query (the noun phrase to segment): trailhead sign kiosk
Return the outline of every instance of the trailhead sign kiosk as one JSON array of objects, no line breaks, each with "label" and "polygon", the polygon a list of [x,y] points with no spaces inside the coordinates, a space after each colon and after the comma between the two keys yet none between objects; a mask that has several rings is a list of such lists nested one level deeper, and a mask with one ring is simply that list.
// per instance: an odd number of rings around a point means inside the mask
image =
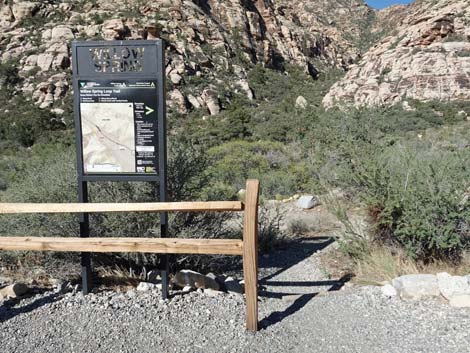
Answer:
[{"label": "trailhead sign kiosk", "polygon": [[[167,193],[166,187],[167,170],[165,82],[164,45],[163,40],[133,40],[129,41],[72,41],[73,80],[79,202],[88,203],[88,182],[108,181],[155,182],[159,183],[158,201],[165,202]],[[83,252],[81,257],[83,292],[88,294],[91,284],[91,253]],[[165,299],[168,295],[168,256],[162,253],[159,267],[162,279],[162,295]],[[89,215],[85,213],[80,215],[80,237],[89,237]],[[167,237],[168,228],[166,212],[160,212],[161,237]]]}]

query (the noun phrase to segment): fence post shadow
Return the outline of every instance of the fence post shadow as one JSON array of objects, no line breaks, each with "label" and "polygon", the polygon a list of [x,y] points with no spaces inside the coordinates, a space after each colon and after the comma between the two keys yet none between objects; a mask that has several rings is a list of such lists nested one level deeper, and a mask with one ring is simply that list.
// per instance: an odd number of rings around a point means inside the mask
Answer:
[{"label": "fence post shadow", "polygon": [[[285,296],[299,296],[296,300],[283,311],[277,311],[273,312],[260,321],[260,329],[266,329],[270,326],[280,322],[289,316],[300,310],[313,298],[319,294],[319,292],[305,293],[301,294],[295,293],[289,293],[275,292],[261,291],[260,294],[265,297],[272,298],[281,299]],[[273,281],[265,282],[265,284],[274,284],[277,286],[302,286],[306,287],[311,286],[320,286],[331,285],[327,292],[340,290],[352,277],[351,274],[347,274],[336,280],[314,281],[295,281],[291,282],[287,281]]]},{"label": "fence post shadow", "polygon": [[62,294],[58,293],[52,293],[46,296],[47,297],[42,297],[26,305],[16,308],[12,306],[24,300],[39,293],[35,293],[28,296],[28,295],[13,299],[5,300],[1,306],[0,304],[0,323],[5,322],[13,318],[18,315],[30,312],[41,307],[45,305],[50,304],[62,298]]}]

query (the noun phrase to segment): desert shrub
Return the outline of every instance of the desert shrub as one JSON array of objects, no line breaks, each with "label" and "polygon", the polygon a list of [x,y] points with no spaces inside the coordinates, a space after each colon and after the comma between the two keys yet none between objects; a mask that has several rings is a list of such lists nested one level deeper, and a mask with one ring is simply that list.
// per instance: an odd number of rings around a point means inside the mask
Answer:
[{"label": "desert shrub", "polygon": [[313,173],[307,163],[302,160],[303,155],[291,150],[280,143],[267,141],[248,142],[239,140],[226,143],[207,150],[210,161],[209,172],[214,184],[225,185],[227,190],[232,190],[232,198],[239,189],[245,188],[245,181],[249,178],[259,179],[262,186],[262,194],[268,198],[273,198],[277,195],[289,195],[306,189],[310,185]]},{"label": "desert shrub", "polygon": [[[45,152],[29,158],[18,167],[18,175],[5,191],[0,192],[0,202],[77,202],[76,166],[74,147],[61,147],[56,149],[50,148]],[[224,189],[213,189],[206,171],[206,158],[203,152],[192,146],[173,141],[169,153],[169,196],[174,201],[223,199]],[[1,215],[0,235],[21,236],[78,236],[78,215],[45,215]],[[159,236],[160,232],[159,216],[152,213],[108,213],[104,214],[91,214],[90,219],[90,236],[123,236],[146,237]],[[227,238],[241,237],[241,229],[234,229],[227,221],[232,217],[230,213],[171,213],[169,217],[169,234],[173,237]],[[101,182],[89,184],[90,202],[148,202],[157,200],[158,183]],[[228,259],[217,256],[186,256],[174,258],[172,269],[187,266],[198,269],[208,268],[212,263],[219,264]],[[96,260],[107,262],[112,261],[129,261],[133,264],[142,265],[157,265],[158,255],[134,254],[122,254],[102,255],[95,255]],[[44,253],[37,259],[52,260],[60,258],[66,260],[76,260],[76,255],[68,253]],[[276,234],[270,222],[267,231],[262,231],[263,237],[275,244]],[[24,252],[13,257],[25,260],[29,255]],[[2,259],[12,258],[10,253],[4,253]]]},{"label": "desert shrub", "polygon": [[470,203],[468,199],[470,154],[466,151],[441,151],[421,149],[417,146],[398,145],[378,152],[359,161],[354,171],[357,186],[361,191],[362,198],[367,206],[372,220],[375,239],[382,243],[401,245],[411,258],[422,260],[441,259],[458,260],[463,251],[470,247]]},{"label": "desert shrub", "polygon": [[282,213],[278,206],[270,207],[262,204],[259,210],[258,221],[258,228],[259,232],[258,237],[259,237],[258,241],[259,251],[262,253],[266,253],[271,251],[281,244],[285,236],[280,226],[283,219]]},{"label": "desert shrub", "polygon": [[18,73],[17,62],[13,60],[11,60],[0,64],[0,88],[2,88],[2,95],[7,95],[5,96],[10,97],[16,85],[21,82],[21,78],[20,78]]},{"label": "desert shrub", "polygon": [[292,219],[288,224],[288,232],[292,235],[296,236],[301,235],[305,235],[309,230],[310,232],[310,227],[305,220],[300,218],[295,218],[297,219]]},{"label": "desert shrub", "polygon": [[46,139],[52,136],[54,132],[63,131],[66,127],[62,119],[48,110],[41,109],[30,100],[19,94],[11,96],[7,88],[6,90],[0,90],[0,103],[2,107],[0,110],[0,144],[4,147],[30,147],[36,142],[41,139]]}]

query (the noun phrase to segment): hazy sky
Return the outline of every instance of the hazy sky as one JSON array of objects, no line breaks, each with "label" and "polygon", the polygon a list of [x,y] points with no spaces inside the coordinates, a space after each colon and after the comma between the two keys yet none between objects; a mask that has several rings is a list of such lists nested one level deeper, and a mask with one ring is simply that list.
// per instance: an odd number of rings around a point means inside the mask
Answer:
[{"label": "hazy sky", "polygon": [[401,4],[408,4],[412,2],[412,0],[365,0],[369,5],[375,8],[379,9],[390,6],[390,5]]}]

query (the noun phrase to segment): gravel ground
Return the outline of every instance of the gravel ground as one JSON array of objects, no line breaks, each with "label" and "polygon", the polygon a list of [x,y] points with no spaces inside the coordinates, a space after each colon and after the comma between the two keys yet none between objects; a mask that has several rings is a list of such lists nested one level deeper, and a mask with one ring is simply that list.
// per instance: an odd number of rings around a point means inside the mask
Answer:
[{"label": "gravel ground", "polygon": [[124,293],[104,291],[86,296],[70,293],[57,295],[52,292],[43,292],[16,302],[6,302],[0,306],[0,352],[175,352],[415,352],[470,352],[470,309],[452,308],[438,300],[407,302],[382,296],[380,289],[372,287],[350,288],[341,280],[326,280],[318,264],[317,252],[331,242],[326,239],[300,241],[290,245],[288,249],[260,259],[262,287],[260,302],[260,317],[262,328],[256,335],[244,331],[244,298],[235,294],[208,295],[196,292],[186,294],[176,293],[172,299],[165,302],[161,300],[159,291],[139,292],[132,290]]}]

